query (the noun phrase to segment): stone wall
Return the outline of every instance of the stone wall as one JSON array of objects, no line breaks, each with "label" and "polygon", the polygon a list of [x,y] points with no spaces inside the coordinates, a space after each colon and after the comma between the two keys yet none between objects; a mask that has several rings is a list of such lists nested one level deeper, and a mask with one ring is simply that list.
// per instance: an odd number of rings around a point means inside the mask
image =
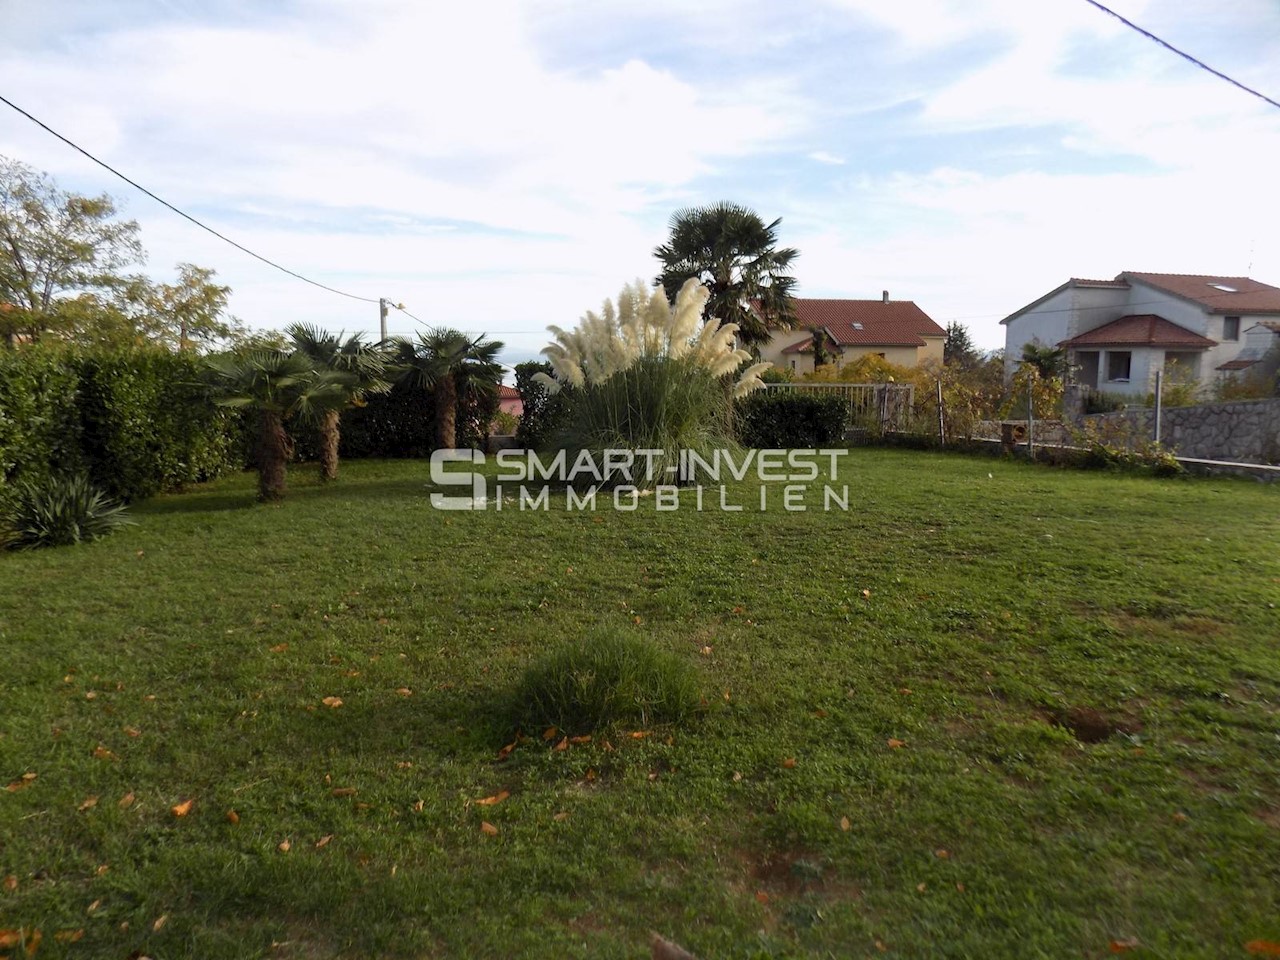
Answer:
[{"label": "stone wall", "polygon": [[[1272,464],[1280,463],[1280,398],[1236,401],[1163,409],[1161,421],[1161,443],[1180,457]],[[1092,425],[1106,437],[1129,435],[1136,442],[1152,440],[1154,433],[1154,409],[1140,409],[1081,417],[1081,425]]]}]

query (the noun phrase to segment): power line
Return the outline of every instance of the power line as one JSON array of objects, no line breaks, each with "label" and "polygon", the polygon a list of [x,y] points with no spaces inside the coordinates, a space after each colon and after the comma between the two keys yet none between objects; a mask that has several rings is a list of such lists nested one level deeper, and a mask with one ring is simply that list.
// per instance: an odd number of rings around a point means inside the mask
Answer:
[{"label": "power line", "polygon": [[1280,108],[1280,103],[1273,99],[1219,71],[1193,56],[1172,45],[1156,35],[1134,23],[1096,0],[1084,0],[1089,4],[1118,20],[1125,25],[1165,48],[1190,62],[1194,65],[1233,85],[1243,91],[1264,101],[1274,107]]},{"label": "power line", "polygon": [[282,272],[316,287],[347,298],[368,303],[378,303],[378,298],[369,298],[346,292],[311,279],[245,247],[168,202],[84,149],[5,97],[0,94],[0,101],[103,168],[170,210],[209,233],[254,258]]}]

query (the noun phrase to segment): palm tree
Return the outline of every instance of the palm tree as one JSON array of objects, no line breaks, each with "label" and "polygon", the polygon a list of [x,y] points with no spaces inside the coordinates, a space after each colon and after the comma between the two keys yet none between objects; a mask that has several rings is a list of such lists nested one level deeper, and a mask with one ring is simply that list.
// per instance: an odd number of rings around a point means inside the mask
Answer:
[{"label": "palm tree", "polygon": [[654,282],[662,285],[669,299],[674,299],[683,283],[692,276],[700,280],[712,291],[706,311],[723,323],[731,322],[739,324],[738,340],[754,353],[770,339],[772,329],[790,329],[796,322],[792,292],[796,279],[788,274],[792,263],[799,254],[795,248],[776,249],[778,219],[767,225],[752,209],[721,201],[710,206],[681,209],[670,218],[670,240],[653,251],[664,267]]},{"label": "palm tree", "polygon": [[272,350],[254,350],[242,354],[228,353],[210,357],[206,362],[218,394],[216,402],[222,406],[256,411],[259,419],[256,452],[259,500],[274,501],[282,499],[286,489],[286,465],[293,452],[293,443],[284,426],[291,419],[318,421],[327,410],[339,408],[347,403],[353,388],[351,374],[317,369],[310,359],[301,353]]},{"label": "palm tree", "polygon": [[400,382],[431,392],[434,399],[437,447],[450,450],[456,446],[458,404],[460,399],[474,394],[491,394],[495,392],[503,374],[496,357],[505,344],[499,341],[488,341],[483,334],[473,339],[463,332],[448,328],[434,328],[418,334],[417,339],[397,338],[393,340],[391,364],[400,371]]},{"label": "palm tree", "polygon": [[293,344],[295,352],[309,359],[316,369],[349,375],[351,379],[351,391],[343,407],[334,407],[325,410],[320,422],[320,454],[321,476],[324,480],[336,480],[338,469],[341,413],[344,406],[362,406],[368,393],[384,393],[391,387],[386,378],[386,361],[384,353],[377,346],[363,342],[363,334],[357,333],[344,340],[344,333],[332,334],[313,325],[298,323],[285,329]]},{"label": "palm tree", "polygon": [[1021,363],[1036,369],[1040,377],[1046,379],[1065,378],[1069,368],[1066,349],[1044,345],[1035,339],[1023,345]]}]

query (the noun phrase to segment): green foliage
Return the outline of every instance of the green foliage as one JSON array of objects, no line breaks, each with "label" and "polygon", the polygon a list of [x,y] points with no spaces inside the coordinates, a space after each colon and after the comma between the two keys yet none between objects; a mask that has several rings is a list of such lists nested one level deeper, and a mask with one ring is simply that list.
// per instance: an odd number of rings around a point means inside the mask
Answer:
[{"label": "green foliage", "polygon": [[645,638],[616,628],[594,630],[581,639],[561,644],[527,667],[512,696],[510,715],[516,727],[530,731],[552,726],[576,734],[624,721],[640,724],[682,720],[699,707],[697,671],[687,662]]},{"label": "green foliage", "polygon": [[436,446],[443,448],[460,447],[459,437],[468,434],[468,426],[463,421],[466,405],[479,412],[480,419],[475,426],[481,437],[488,434],[488,426],[499,406],[497,386],[501,382],[502,370],[497,358],[503,346],[502,342],[488,340],[483,334],[474,337],[452,328],[433,328],[418,334],[416,340],[399,338],[391,342],[390,371],[408,385],[432,394],[436,426]]},{"label": "green foliage", "polygon": [[783,383],[788,383],[795,382],[795,374],[791,370],[774,366],[771,367],[761,372],[759,376],[762,382],[766,384]]},{"label": "green foliage", "polygon": [[672,301],[689,278],[699,278],[712,292],[706,312],[723,323],[739,323],[738,340],[748,349],[768,342],[774,329],[790,329],[795,323],[793,290],[796,282],[789,270],[799,253],[795,248],[777,249],[777,229],[782,219],[766,224],[753,210],[733,203],[722,202],[703,207],[682,209],[671,215],[669,240],[655,249],[654,254],[663,267],[655,282],[663,287]]},{"label": "green foliage", "polygon": [[83,473],[68,476],[49,478],[41,482],[24,481],[17,488],[10,516],[0,525],[0,543],[12,549],[31,549],[40,547],[67,546],[104,537],[122,526],[133,524],[124,505],[111,500],[101,491],[93,486]]},{"label": "green foliage", "polygon": [[572,388],[565,386],[557,393],[551,393],[546,385],[535,380],[535,375],[541,373],[549,377],[554,372],[549,362],[528,361],[515,366],[516,388],[522,397],[523,410],[516,434],[518,445],[526,449],[541,450],[547,447],[556,433],[562,428],[567,417],[573,393]]},{"label": "green foliage", "polygon": [[491,426],[492,433],[502,436],[513,436],[518,428],[520,417],[508,410],[499,409],[492,419]]},{"label": "green foliage", "polygon": [[1101,391],[1091,390],[1085,395],[1083,412],[1087,415],[1107,413],[1122,410],[1133,399],[1122,394],[1118,394]]},{"label": "green foliage", "polygon": [[67,349],[24,348],[10,351],[0,350],[0,507],[13,497],[13,485],[23,480],[40,483],[56,475],[84,470],[87,464],[81,445],[81,419],[78,405],[79,371],[78,355]]},{"label": "green foliage", "polygon": [[736,424],[740,441],[745,447],[763,449],[792,448],[817,448],[843,444],[849,418],[848,401],[841,396],[814,391],[792,392],[777,390],[762,390],[738,400],[736,406]]},{"label": "green foliage", "polygon": [[951,321],[946,328],[946,339],[944,343],[944,364],[948,366],[971,367],[982,362],[982,355],[975,347],[966,326],[956,321]]},{"label": "green foliage", "polygon": [[1022,366],[1034,368],[1042,379],[1064,379],[1068,371],[1067,351],[1063,348],[1047,346],[1036,340],[1024,344],[1021,360]]},{"label": "green foliage", "polygon": [[1072,432],[1075,444],[1086,449],[1081,465],[1088,469],[1115,470],[1146,472],[1159,477],[1180,476],[1187,472],[1172,452],[1150,438],[1137,425],[1127,420],[1088,420]]}]

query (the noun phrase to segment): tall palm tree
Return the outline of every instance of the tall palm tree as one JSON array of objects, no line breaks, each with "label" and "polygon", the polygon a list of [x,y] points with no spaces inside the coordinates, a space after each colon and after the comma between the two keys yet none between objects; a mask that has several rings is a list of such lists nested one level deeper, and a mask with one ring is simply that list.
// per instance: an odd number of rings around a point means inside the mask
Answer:
[{"label": "tall palm tree", "polygon": [[1066,348],[1044,345],[1036,339],[1023,345],[1021,363],[1035,368],[1043,379],[1062,378],[1067,375],[1069,368]]},{"label": "tall palm tree", "polygon": [[341,413],[344,407],[363,405],[368,394],[386,392],[389,388],[385,355],[378,346],[364,342],[362,333],[357,333],[344,339],[344,331],[334,335],[313,325],[298,323],[287,328],[286,332],[292,342],[295,352],[309,359],[316,369],[349,375],[351,382],[351,391],[343,407],[331,407],[325,410],[320,421],[320,454],[321,476],[324,480],[336,480],[338,470]]},{"label": "tall palm tree", "polygon": [[788,272],[799,253],[795,248],[776,249],[779,218],[766,225],[754,211],[737,204],[722,202],[708,206],[682,209],[671,216],[669,241],[655,249],[654,254],[662,263],[662,271],[654,281],[662,285],[672,301],[687,278],[698,277],[711,291],[706,313],[724,322],[738,323],[741,345],[755,353],[769,340],[773,329],[790,329],[796,322],[792,291],[796,281]]},{"label": "tall palm tree", "polygon": [[495,393],[503,372],[496,358],[505,344],[489,340],[482,334],[474,339],[460,331],[449,328],[434,328],[419,333],[416,339],[398,338],[392,341],[391,364],[400,372],[400,382],[431,392],[434,399],[437,447],[450,450],[456,446],[458,402],[469,395]]},{"label": "tall palm tree", "polygon": [[258,413],[257,466],[259,476],[258,499],[265,501],[282,500],[286,490],[286,466],[293,453],[293,443],[285,428],[290,420],[316,421],[327,411],[340,407],[348,401],[353,383],[351,374],[317,369],[310,359],[301,353],[272,350],[255,350],[240,354],[229,353],[212,356],[206,362],[218,396],[216,402],[225,407],[254,410]]}]

